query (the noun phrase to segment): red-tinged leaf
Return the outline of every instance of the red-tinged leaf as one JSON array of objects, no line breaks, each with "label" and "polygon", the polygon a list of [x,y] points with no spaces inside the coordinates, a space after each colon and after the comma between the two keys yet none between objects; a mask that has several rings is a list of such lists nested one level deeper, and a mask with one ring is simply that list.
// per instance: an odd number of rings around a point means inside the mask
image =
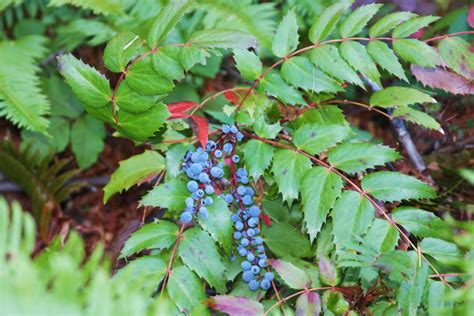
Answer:
[{"label": "red-tinged leaf", "polygon": [[425,34],[426,30],[427,29],[423,28],[419,30],[411,35],[410,36],[410,37],[415,39],[419,39]]},{"label": "red-tinged leaf", "polygon": [[296,302],[296,316],[315,316],[320,315],[321,311],[321,302],[319,294],[313,292],[304,293],[299,296]]},{"label": "red-tinged leaf", "polygon": [[474,28],[474,4],[471,4],[470,8],[468,13],[467,20],[468,23],[471,28]]},{"label": "red-tinged leaf", "polygon": [[239,100],[238,96],[233,92],[231,91],[226,91],[224,94],[225,98],[233,104],[236,105],[238,104]]},{"label": "red-tinged leaf", "polygon": [[205,148],[206,145],[208,141],[209,127],[208,121],[204,117],[194,116],[190,116],[190,124],[195,133],[203,148]]},{"label": "red-tinged leaf", "polygon": [[271,226],[272,224],[271,218],[266,214],[262,213],[260,215],[260,219],[263,221],[266,226]]},{"label": "red-tinged leaf", "polygon": [[338,272],[336,268],[331,260],[325,256],[319,253],[318,258],[318,263],[320,274],[320,278],[322,282],[329,285],[334,286],[338,284],[340,280]]},{"label": "red-tinged leaf", "polygon": [[289,287],[295,289],[304,289],[310,286],[311,281],[307,273],[302,269],[296,266],[289,262],[279,259],[275,260],[270,260],[270,264],[275,270],[278,274]]},{"label": "red-tinged leaf", "polygon": [[168,106],[168,111],[169,111],[171,115],[168,119],[172,119],[183,118],[189,117],[189,114],[185,113],[187,111],[193,107],[197,106],[198,104],[194,102],[188,101],[180,101],[182,102],[169,103]]},{"label": "red-tinged leaf", "polygon": [[207,302],[208,306],[221,312],[229,314],[231,316],[255,316],[264,314],[264,308],[262,304],[254,300],[242,297],[237,297],[226,295],[220,295],[209,298]]},{"label": "red-tinged leaf", "polygon": [[467,79],[457,74],[438,67],[436,68],[425,68],[416,65],[412,65],[411,70],[416,79],[422,83],[426,86],[433,88],[437,88],[455,94],[467,95],[474,94],[474,82]]}]

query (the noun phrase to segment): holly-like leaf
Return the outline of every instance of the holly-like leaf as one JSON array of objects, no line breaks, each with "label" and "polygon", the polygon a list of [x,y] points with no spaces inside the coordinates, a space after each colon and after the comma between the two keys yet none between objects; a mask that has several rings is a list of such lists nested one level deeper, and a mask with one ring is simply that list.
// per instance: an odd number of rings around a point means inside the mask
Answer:
[{"label": "holly-like leaf", "polygon": [[151,56],[152,60],[152,64],[157,74],[170,80],[180,80],[184,78],[184,70],[180,63],[179,54],[180,48],[175,46],[168,46],[160,49],[155,53]]},{"label": "holly-like leaf", "polygon": [[276,151],[274,158],[272,170],[279,188],[279,192],[282,193],[283,201],[287,201],[291,204],[293,200],[298,198],[301,182],[306,173],[311,167],[311,163],[309,159],[303,155],[288,149]]},{"label": "holly-like leaf", "polygon": [[395,150],[389,147],[370,143],[354,142],[347,142],[341,144],[329,151],[328,160],[332,166],[342,170],[347,173],[353,173],[365,170],[379,165],[383,165],[388,162],[394,161],[399,159],[402,157]]},{"label": "holly-like leaf", "polygon": [[416,17],[412,18],[396,27],[392,34],[393,38],[402,38],[407,37],[415,33],[422,28],[439,19],[439,17],[431,16],[423,16],[421,17]]},{"label": "holly-like leaf", "polygon": [[164,41],[173,28],[178,22],[179,20],[194,3],[194,0],[173,0],[168,2],[168,4],[162,8],[159,12],[153,19],[148,29],[147,40],[149,46],[154,47],[158,46],[162,42]]},{"label": "holly-like leaf", "polygon": [[375,209],[368,199],[354,191],[348,190],[343,192],[342,196],[337,200],[332,211],[333,225],[333,233],[335,237],[336,244],[343,247],[346,244],[354,239],[354,237],[359,237],[365,234],[372,223],[375,213]]},{"label": "holly-like leaf", "polygon": [[255,37],[246,33],[239,31],[235,30],[223,29],[208,29],[194,32],[187,42],[191,45],[197,48],[211,48],[234,49],[242,49],[257,48],[257,42]]},{"label": "holly-like leaf", "polygon": [[138,36],[131,32],[121,32],[114,36],[107,44],[106,48],[105,48],[103,57],[105,66],[110,70],[114,72],[122,72],[126,67],[129,61],[136,55],[137,49],[140,44],[140,40]]},{"label": "holly-like leaf", "polygon": [[134,90],[144,95],[162,95],[167,93],[172,90],[174,86],[173,81],[167,78],[160,76],[155,70],[152,64],[150,56],[138,62],[131,66],[127,73],[126,80],[127,84]]},{"label": "holly-like leaf", "polygon": [[274,148],[270,144],[264,143],[258,140],[252,139],[245,144],[243,148],[245,164],[250,175],[256,181],[260,176],[264,174],[265,170],[269,167],[273,158]]},{"label": "holly-like leaf", "polygon": [[387,107],[402,106],[407,106],[413,104],[420,103],[420,104],[425,102],[430,103],[434,103],[437,101],[429,95],[418,90],[417,89],[401,87],[390,87],[374,93],[370,99],[370,105],[373,106]]},{"label": "holly-like leaf", "polygon": [[410,63],[418,65],[425,67],[433,67],[441,63],[440,57],[434,48],[423,42],[415,39],[401,39],[394,41],[393,46],[396,53],[404,60]]},{"label": "holly-like leaf", "polygon": [[321,123],[316,123],[314,124],[306,124],[297,129],[293,136],[293,141],[297,148],[301,149],[313,155],[318,154],[337,144],[346,138],[350,133],[350,128],[345,125]]},{"label": "holly-like leaf", "polygon": [[253,80],[257,79],[260,75],[262,71],[262,63],[259,58],[256,54],[247,50],[237,49],[234,52],[234,57],[236,64],[237,69],[238,69],[242,76],[246,80]]},{"label": "holly-like leaf", "polygon": [[289,11],[282,20],[278,26],[272,41],[272,52],[278,57],[283,57],[287,55],[295,50],[299,42],[298,27],[296,15],[293,11]]},{"label": "holly-like leaf", "polygon": [[434,258],[442,263],[449,264],[453,264],[461,258],[461,253],[456,244],[437,238],[433,238],[429,237],[430,238],[424,238],[419,245],[421,252],[430,256]]},{"label": "holly-like leaf", "polygon": [[321,311],[321,300],[319,294],[314,292],[307,292],[309,293],[304,293],[298,296],[296,303],[295,310],[297,316],[316,316],[320,315]]},{"label": "holly-like leaf", "polygon": [[189,192],[186,187],[186,183],[180,179],[174,178],[167,182],[159,185],[155,187],[151,190],[144,196],[142,198],[139,205],[146,206],[151,206],[156,207],[167,208],[173,211],[180,211],[184,210],[185,206],[185,199],[189,196]]},{"label": "holly-like leaf", "polygon": [[351,13],[347,18],[342,24],[339,30],[340,34],[344,38],[351,37],[361,32],[363,28],[367,25],[368,21],[372,18],[383,5],[381,4],[371,4],[367,5],[361,6]]},{"label": "holly-like leaf", "polygon": [[179,229],[173,222],[163,221],[149,223],[141,227],[128,238],[120,254],[121,258],[129,256],[146,249],[156,249],[161,250],[166,249],[175,243]]},{"label": "holly-like leaf", "polygon": [[80,101],[90,107],[97,108],[103,107],[110,102],[111,91],[108,80],[96,70],[90,66],[85,64],[80,60],[77,59],[71,54],[59,56],[58,61],[59,70],[69,85]]},{"label": "holly-like leaf", "polygon": [[71,131],[71,145],[79,167],[86,168],[94,164],[97,160],[104,147],[105,129],[104,124],[96,119],[89,115],[86,115],[75,121]]},{"label": "holly-like leaf", "polygon": [[437,130],[444,133],[439,124],[434,118],[427,114],[421,111],[408,107],[401,107],[394,110],[395,111],[391,114],[395,117],[399,117],[404,119],[431,129]]},{"label": "holly-like leaf", "polygon": [[220,293],[226,292],[225,279],[225,267],[222,262],[213,240],[211,238],[207,233],[197,228],[191,228],[185,232],[178,251],[180,257],[185,264],[192,270],[196,272],[199,276],[203,278]]},{"label": "holly-like leaf", "polygon": [[157,98],[154,96],[146,96],[139,93],[135,91],[128,85],[128,81],[124,79],[121,83],[115,95],[115,100],[116,110],[123,111],[134,114],[140,114],[148,111],[157,104]]},{"label": "holly-like leaf", "polygon": [[192,115],[194,116],[190,116],[190,124],[203,148],[205,148],[206,145],[208,141],[209,131],[209,124],[207,120],[203,117]]},{"label": "holly-like leaf", "polygon": [[[273,222],[271,226],[262,225],[262,232],[265,237],[264,242],[273,253],[277,256],[286,256],[288,255],[299,258],[309,257],[313,255],[310,242],[306,235],[302,234],[299,228],[293,226],[285,222],[276,223],[278,222]],[[282,236],[286,236],[283,239]]]},{"label": "holly-like leaf", "polygon": [[457,37],[451,37],[445,39],[441,41],[438,47],[439,52],[445,64],[452,69],[458,74],[470,80],[474,80],[474,53],[471,49],[471,45],[466,41],[461,38]]},{"label": "holly-like leaf", "polygon": [[423,210],[411,207],[398,207],[392,211],[392,217],[396,223],[400,225],[410,233],[418,237],[426,237],[449,238],[450,234],[450,230],[449,225],[434,214]]},{"label": "holly-like leaf", "polygon": [[[408,280],[404,280],[401,285],[397,294],[397,299],[398,305],[400,310],[406,311],[407,315],[413,315],[417,314],[418,308],[421,303],[424,291],[424,289],[428,279],[429,267],[426,261],[424,260],[419,261],[417,254],[413,252],[409,252],[412,270],[414,272],[406,275],[414,275]],[[407,273],[406,269],[404,272]]]},{"label": "holly-like leaf", "polygon": [[330,35],[333,31],[340,19],[342,15],[349,6],[347,3],[341,2],[332,5],[327,8],[318,16],[313,24],[310,29],[308,34],[309,38],[312,43],[316,43],[320,42]]},{"label": "holly-like leaf", "polygon": [[396,228],[387,221],[379,218],[375,218],[373,223],[364,239],[364,243],[372,249],[380,253],[384,253],[393,250],[398,243],[399,238],[399,234]]},{"label": "holly-like leaf", "polygon": [[329,312],[331,312],[335,314],[336,315],[343,315],[348,312],[349,308],[349,304],[344,298],[343,294],[340,292],[326,291],[323,295],[323,301],[328,310],[329,311],[325,311],[325,314]]},{"label": "holly-like leaf", "polygon": [[207,303],[210,307],[214,309],[232,316],[260,315],[264,315],[264,308],[262,304],[255,300],[243,297],[239,297],[227,295],[218,295],[210,298]]},{"label": "holly-like leaf", "polygon": [[362,87],[364,85],[357,74],[346,62],[340,55],[337,47],[333,45],[327,44],[311,50],[310,55],[311,61],[325,72],[330,75],[340,80],[355,84]]},{"label": "holly-like leaf", "polygon": [[278,72],[274,70],[269,73],[262,79],[260,83],[266,93],[279,99],[286,104],[307,104],[298,90],[288,85],[282,78]]},{"label": "holly-like leaf", "polygon": [[196,275],[185,266],[179,266],[174,268],[170,274],[167,285],[167,289],[170,297],[173,301],[183,313],[187,313],[199,306],[204,306],[202,302],[206,299],[206,295],[202,283]]},{"label": "holly-like leaf", "polygon": [[324,255],[322,254],[318,254],[318,264],[320,275],[321,282],[328,285],[332,286],[336,286],[340,281],[340,277],[338,269],[336,267],[332,261]]},{"label": "holly-like leaf", "polygon": [[425,68],[415,65],[411,65],[411,71],[415,78],[419,81],[424,85],[432,88],[441,89],[448,92],[455,94],[466,95],[470,95],[474,94],[474,83],[466,78],[455,73],[444,69],[439,67],[431,68]]},{"label": "holly-like leaf", "polygon": [[213,200],[213,204],[206,206],[207,211],[209,216],[206,220],[199,218],[199,224],[210,234],[213,239],[223,247],[226,253],[230,256],[231,252],[232,242],[232,235],[233,225],[231,219],[231,212],[230,212],[226,202],[220,197],[216,196]]},{"label": "holly-like leaf", "polygon": [[281,69],[281,75],[287,82],[297,87],[308,91],[312,91],[317,93],[326,92],[333,92],[333,93],[344,90],[335,81],[313,65],[307,57],[297,56],[285,61]]},{"label": "holly-like leaf", "polygon": [[378,65],[399,78],[407,82],[408,80],[402,67],[398,59],[394,53],[387,44],[381,41],[371,41],[367,47],[367,51],[372,58]]},{"label": "holly-like leaf", "polygon": [[397,12],[386,15],[375,23],[371,28],[370,26],[369,33],[370,37],[377,37],[383,35],[402,23],[407,20],[416,16],[416,14],[411,12]]},{"label": "holly-like leaf", "polygon": [[413,199],[417,199],[432,198],[436,196],[435,191],[427,184],[413,177],[396,172],[384,171],[378,171],[370,174],[364,177],[361,182],[363,190],[372,195],[378,199],[389,202]]},{"label": "holly-like leaf", "polygon": [[290,288],[297,289],[303,289],[309,287],[311,282],[309,277],[305,271],[289,262],[279,259],[275,260],[270,260],[270,263],[273,268],[283,280]]},{"label": "holly-like leaf", "polygon": [[121,161],[118,169],[114,171],[108,184],[104,188],[104,203],[106,203],[111,196],[116,193],[125,190],[127,190],[132,186],[149,177],[162,171],[165,167],[165,162],[163,157],[158,153],[154,151],[149,151],[147,150],[141,154],[133,156],[130,158]]},{"label": "holly-like leaf", "polygon": [[343,183],[342,179],[336,174],[323,167],[314,167],[307,172],[303,179],[301,189],[305,228],[308,232],[311,242],[313,242],[320,230],[336,200],[341,194]]},{"label": "holly-like leaf", "polygon": [[341,44],[339,49],[342,57],[356,70],[362,74],[367,77],[373,82],[381,86],[380,78],[381,76],[378,70],[376,65],[371,58],[367,52],[366,47],[358,42],[354,41],[346,41]]},{"label": "holly-like leaf", "polygon": [[274,124],[268,124],[265,120],[264,116],[260,116],[258,117],[257,117],[252,127],[253,127],[254,131],[259,137],[271,139],[276,138],[282,128],[279,122],[277,122]]},{"label": "holly-like leaf", "polygon": [[192,108],[198,106],[198,104],[194,102],[190,101],[180,101],[182,102],[169,103],[168,106],[168,110],[171,114],[170,119],[174,119],[188,117],[190,116],[186,112]]}]

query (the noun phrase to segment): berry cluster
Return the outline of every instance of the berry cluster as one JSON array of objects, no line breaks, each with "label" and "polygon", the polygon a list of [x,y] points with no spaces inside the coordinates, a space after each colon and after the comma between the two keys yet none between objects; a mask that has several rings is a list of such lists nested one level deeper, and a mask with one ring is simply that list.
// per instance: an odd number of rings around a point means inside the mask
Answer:
[{"label": "berry cluster", "polygon": [[[188,224],[199,215],[204,221],[208,216],[206,206],[213,204],[212,194],[218,193],[230,206],[238,210],[231,216],[234,223],[234,240],[237,245],[237,253],[245,259],[241,264],[243,272],[243,281],[249,284],[249,288],[254,291],[260,288],[268,290],[274,277],[272,272],[262,273],[267,264],[263,240],[260,236],[259,219],[261,211],[258,205],[254,205],[255,192],[249,184],[248,172],[243,167],[236,170],[236,164],[240,163],[240,158],[236,153],[236,143],[241,141],[244,136],[235,126],[222,125],[222,133],[217,142],[209,141],[205,149],[199,148],[195,151],[186,153],[182,168],[190,180],[187,184],[187,188],[192,195],[186,199],[186,207],[181,216],[181,221]],[[223,168],[226,163],[230,168],[230,178],[226,183],[223,178],[225,174]],[[224,182],[230,187],[228,192]]]}]

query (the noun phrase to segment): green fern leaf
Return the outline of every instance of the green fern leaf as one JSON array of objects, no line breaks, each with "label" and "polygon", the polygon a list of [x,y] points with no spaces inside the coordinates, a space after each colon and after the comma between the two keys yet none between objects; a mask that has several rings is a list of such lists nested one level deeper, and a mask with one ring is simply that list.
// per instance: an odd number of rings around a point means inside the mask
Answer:
[{"label": "green fern leaf", "polygon": [[124,10],[123,12],[125,1],[123,0],[101,0],[99,1],[95,0],[51,0],[49,4],[51,6],[60,6],[68,4],[85,9],[91,9],[94,13],[107,15],[111,14],[116,15],[124,15]]},{"label": "green fern leaf", "polygon": [[47,134],[49,123],[45,116],[49,114],[50,106],[49,102],[39,89],[40,79],[36,74],[40,68],[35,63],[46,51],[45,45],[47,39],[37,36],[28,36],[16,41],[6,41],[0,42],[0,116],[4,116],[18,126],[30,130]]}]

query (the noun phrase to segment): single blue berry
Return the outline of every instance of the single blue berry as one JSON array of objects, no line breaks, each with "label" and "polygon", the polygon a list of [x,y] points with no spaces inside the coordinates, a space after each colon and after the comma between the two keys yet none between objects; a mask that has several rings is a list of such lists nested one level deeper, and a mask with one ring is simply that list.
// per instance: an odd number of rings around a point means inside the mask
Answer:
[{"label": "single blue berry", "polygon": [[190,171],[191,170],[193,174],[200,174],[202,170],[203,169],[201,164],[197,163],[193,163],[190,167]]},{"label": "single blue berry", "polygon": [[210,195],[214,193],[214,189],[212,185],[206,185],[205,188],[205,193]]},{"label": "single blue berry", "polygon": [[204,195],[204,191],[201,189],[200,189],[196,191],[197,196],[200,198],[202,198]]},{"label": "single blue berry", "polygon": [[206,205],[212,205],[213,203],[213,199],[210,197],[208,195],[205,199]]},{"label": "single blue berry", "polygon": [[254,265],[252,266],[250,271],[254,274],[256,275],[259,274],[260,270],[260,267],[256,266],[258,265]]},{"label": "single blue berry", "polygon": [[212,141],[208,141],[208,143],[206,145],[206,149],[207,151],[211,151],[215,149],[216,148],[216,144],[215,142],[211,140]]},{"label": "single blue berry", "polygon": [[228,203],[232,203],[233,199],[233,196],[230,194],[226,194],[224,198],[225,202]]},{"label": "single blue berry", "polygon": [[245,247],[249,245],[249,240],[246,238],[242,238],[241,241],[241,245]]},{"label": "single blue berry", "polygon": [[271,282],[269,280],[265,279],[263,279],[260,283],[260,287],[264,290],[268,290],[271,286]]},{"label": "single blue berry", "polygon": [[242,196],[245,195],[246,191],[246,188],[243,186],[239,186],[237,189],[237,193]]},{"label": "single blue berry", "polygon": [[198,190],[199,186],[197,182],[193,180],[192,180],[187,183],[187,189],[191,192],[196,192],[194,191]]},{"label": "single blue berry", "polygon": [[230,143],[226,143],[225,145],[224,143],[223,150],[226,154],[230,154],[231,153],[233,149],[233,145]]},{"label": "single blue berry", "polygon": [[208,213],[206,208],[205,207],[201,207],[199,210],[199,214],[203,220],[207,220],[208,218]]},{"label": "single blue berry", "polygon": [[199,154],[198,152],[194,152],[191,157],[191,161],[194,162],[198,162],[199,160]]},{"label": "single blue berry", "polygon": [[266,272],[264,277],[265,277],[266,280],[271,281],[274,279],[274,274],[271,272]]},{"label": "single blue berry", "polygon": [[237,231],[235,232],[234,232],[233,236],[235,240],[237,240],[241,239],[242,235],[241,232]]},{"label": "single blue berry", "polygon": [[262,259],[261,258],[258,262],[258,265],[262,268],[266,267],[266,260]]},{"label": "single blue berry", "polygon": [[235,156],[232,156],[232,161],[235,163],[239,163],[240,159],[241,158],[237,155],[233,155]]},{"label": "single blue berry", "polygon": [[199,181],[202,183],[208,183],[209,181],[209,177],[207,173],[203,172],[199,175]]},{"label": "single blue berry", "polygon": [[241,132],[238,132],[236,135],[237,142],[238,140],[239,142],[243,140],[244,136]]},{"label": "single blue berry", "polygon": [[191,197],[187,197],[189,198],[186,198],[185,202],[187,207],[193,207],[194,205],[194,201]]},{"label": "single blue berry", "polygon": [[221,127],[223,128],[221,129],[224,134],[229,133],[231,129],[229,125],[225,124]]},{"label": "single blue berry", "polygon": [[236,134],[238,131],[237,127],[234,125],[233,124],[230,128],[230,132],[234,134]]},{"label": "single blue berry", "polygon": [[235,224],[235,228],[240,231],[244,228],[244,223],[243,225],[242,221],[237,221]]},{"label": "single blue berry", "polygon": [[222,151],[220,150],[215,150],[214,152],[214,156],[219,159],[220,158],[222,157]]},{"label": "single blue berry", "polygon": [[199,161],[204,162],[208,160],[209,156],[207,152],[201,152],[199,155]]},{"label": "single blue berry", "polygon": [[247,283],[253,280],[254,278],[254,276],[252,272],[250,271],[245,271],[242,276],[243,281]]},{"label": "single blue berry", "polygon": [[242,257],[247,255],[247,250],[244,248],[240,248],[239,251],[239,255],[242,256]]},{"label": "single blue berry", "polygon": [[192,219],[192,214],[189,212],[183,212],[180,217],[181,221],[184,223],[190,223]]},{"label": "single blue berry", "polygon": [[251,269],[251,263],[248,261],[243,261],[241,264],[241,266],[242,270],[247,271]]},{"label": "single blue berry", "polygon": [[252,237],[256,236],[255,235],[255,230],[251,228],[247,230],[247,236]]},{"label": "single blue berry", "polygon": [[255,260],[255,256],[251,253],[248,253],[247,255],[247,259],[250,263],[251,262]]},{"label": "single blue berry", "polygon": [[249,182],[249,180],[247,176],[244,176],[240,178],[240,182],[244,184],[248,184]]},{"label": "single blue berry", "polygon": [[232,214],[231,217],[231,219],[234,223],[240,220],[240,217],[238,215],[234,214]]},{"label": "single blue berry", "polygon": [[248,206],[253,204],[253,200],[251,196],[245,195],[242,199],[243,204]]},{"label": "single blue berry", "polygon": [[259,286],[259,282],[255,280],[251,280],[249,283],[249,288],[251,291],[255,291],[258,290]]},{"label": "single blue berry", "polygon": [[249,214],[253,217],[258,217],[260,214],[260,210],[258,206],[253,206],[249,208]]},{"label": "single blue berry", "polygon": [[263,243],[263,239],[261,237],[258,237],[254,238],[254,241],[256,245],[262,245]]},{"label": "single blue berry", "polygon": [[249,186],[247,186],[246,189],[246,195],[252,196],[253,198],[254,194],[254,190]]},{"label": "single blue berry", "polygon": [[260,253],[264,253],[264,247],[262,246],[258,246],[257,248],[257,252]]},{"label": "single blue berry", "polygon": [[251,217],[248,221],[248,225],[251,227],[256,227],[258,224],[258,219],[255,217]]}]

